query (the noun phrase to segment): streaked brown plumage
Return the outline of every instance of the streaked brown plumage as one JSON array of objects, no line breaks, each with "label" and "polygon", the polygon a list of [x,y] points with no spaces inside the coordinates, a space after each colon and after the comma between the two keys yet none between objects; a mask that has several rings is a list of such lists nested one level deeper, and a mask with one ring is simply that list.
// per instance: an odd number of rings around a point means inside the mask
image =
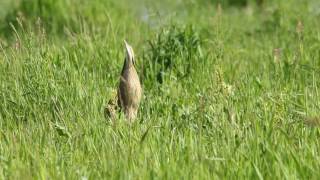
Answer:
[{"label": "streaked brown plumage", "polygon": [[121,74],[119,86],[118,91],[118,103],[125,115],[127,119],[131,122],[136,118],[141,98],[142,94],[142,90],[138,74],[134,66],[135,64],[134,57],[134,53],[132,47],[125,41],[124,40],[126,52],[126,56],[124,62],[124,63]]},{"label": "streaked brown plumage", "polygon": [[113,120],[115,119],[120,109],[123,111],[127,119],[131,122],[136,118],[142,94],[142,90],[138,74],[134,66],[134,53],[131,46],[124,40],[126,52],[126,55],[120,78],[120,81],[116,96],[112,96],[108,102],[105,108],[105,114],[106,118]]},{"label": "streaked brown plumage", "polygon": [[123,111],[127,119],[131,122],[136,118],[142,94],[142,90],[138,74],[134,66],[135,63],[134,58],[134,53],[132,47],[124,40],[125,45],[126,55],[121,73],[119,86],[116,95],[112,95],[105,107],[104,111],[106,119],[115,120],[119,110]]}]

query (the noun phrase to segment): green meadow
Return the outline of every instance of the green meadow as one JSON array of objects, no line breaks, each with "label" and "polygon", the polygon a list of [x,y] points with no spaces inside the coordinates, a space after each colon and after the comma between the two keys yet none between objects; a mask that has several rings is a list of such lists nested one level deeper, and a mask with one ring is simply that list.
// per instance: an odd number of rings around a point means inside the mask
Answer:
[{"label": "green meadow", "polygon": [[[320,1],[313,0],[116,0],[0,0],[0,179],[214,179],[320,179],[320,174],[320,20]],[[131,44],[135,52],[136,66],[143,88],[143,97],[136,121],[131,124],[127,122],[121,112],[113,124],[104,115],[105,105],[117,89],[125,55],[124,40]]]}]

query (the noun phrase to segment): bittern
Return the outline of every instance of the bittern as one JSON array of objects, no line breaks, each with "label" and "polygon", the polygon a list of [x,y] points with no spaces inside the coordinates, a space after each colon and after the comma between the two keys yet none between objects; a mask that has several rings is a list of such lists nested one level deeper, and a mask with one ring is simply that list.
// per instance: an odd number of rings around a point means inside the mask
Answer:
[{"label": "bittern", "polygon": [[124,40],[126,52],[126,56],[124,62],[124,63],[121,74],[119,87],[118,90],[118,101],[122,110],[125,114],[126,118],[131,122],[132,121],[136,118],[142,94],[142,89],[139,78],[138,74],[135,68],[135,64],[134,53],[132,47],[125,41]]},{"label": "bittern", "polygon": [[110,100],[106,108],[105,114],[113,119],[117,110],[118,106],[124,112],[126,119],[130,121],[131,123],[136,118],[142,94],[142,89],[139,78],[138,74],[135,68],[135,64],[134,53],[132,47],[125,41],[124,40],[125,46],[125,50],[126,54],[120,78],[120,81],[117,93],[117,108],[115,105],[114,100]]}]

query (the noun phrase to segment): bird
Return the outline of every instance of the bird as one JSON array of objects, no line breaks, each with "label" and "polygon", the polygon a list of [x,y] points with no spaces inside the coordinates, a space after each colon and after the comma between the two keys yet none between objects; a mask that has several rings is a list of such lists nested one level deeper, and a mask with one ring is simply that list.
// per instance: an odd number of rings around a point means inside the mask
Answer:
[{"label": "bird", "polygon": [[[136,119],[142,95],[142,89],[138,73],[137,72],[135,66],[135,60],[133,48],[124,40],[125,50],[126,55],[124,61],[124,62],[121,73],[120,78],[119,86],[117,92],[117,104],[119,108],[122,112],[124,112],[126,118],[129,122],[133,122]],[[113,105],[112,101],[111,101],[110,105]]]},{"label": "bird", "polygon": [[118,91],[118,105],[119,103],[121,109],[124,113],[127,120],[131,122],[132,122],[136,119],[139,106],[141,99],[142,93],[142,89],[139,77],[137,72],[135,68],[135,61],[133,48],[124,40],[125,49],[126,55],[124,61],[124,62],[121,73],[119,86]]}]

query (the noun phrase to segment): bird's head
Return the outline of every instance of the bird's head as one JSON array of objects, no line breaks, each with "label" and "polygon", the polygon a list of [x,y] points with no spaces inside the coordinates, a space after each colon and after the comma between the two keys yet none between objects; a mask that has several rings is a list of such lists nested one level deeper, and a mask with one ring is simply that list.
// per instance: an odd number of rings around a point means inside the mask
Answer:
[{"label": "bird's head", "polygon": [[132,47],[124,40],[125,45],[126,55],[125,61],[126,65],[130,67],[130,66],[135,64],[134,55],[134,53]]}]

